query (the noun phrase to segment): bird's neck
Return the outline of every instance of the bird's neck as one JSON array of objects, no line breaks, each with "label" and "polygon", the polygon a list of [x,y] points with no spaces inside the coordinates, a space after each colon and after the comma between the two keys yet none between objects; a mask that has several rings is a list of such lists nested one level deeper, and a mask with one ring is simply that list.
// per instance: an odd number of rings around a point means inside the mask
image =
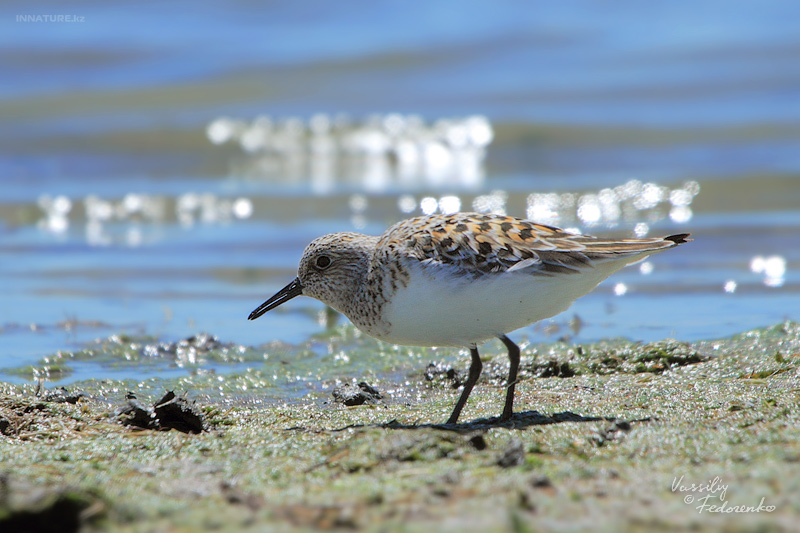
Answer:
[{"label": "bird's neck", "polygon": [[351,265],[348,287],[346,294],[342,301],[341,311],[360,329],[373,336],[380,338],[381,334],[386,327],[382,320],[382,311],[387,301],[388,293],[386,289],[389,281],[385,269],[378,257],[381,252],[377,248],[378,236],[364,241]]}]

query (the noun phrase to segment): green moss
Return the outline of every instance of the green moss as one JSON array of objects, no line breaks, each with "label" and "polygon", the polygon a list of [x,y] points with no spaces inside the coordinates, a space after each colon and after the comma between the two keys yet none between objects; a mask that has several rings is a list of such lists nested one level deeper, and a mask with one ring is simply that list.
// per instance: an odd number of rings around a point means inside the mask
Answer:
[{"label": "green moss", "polygon": [[[426,385],[422,374],[429,361],[459,361],[457,351],[419,350],[412,355],[358,336],[344,326],[302,347],[261,347],[252,353],[270,353],[264,364],[222,374],[202,373],[168,379],[89,381],[73,385],[87,393],[75,404],[43,401],[35,386],[0,383],[0,455],[3,459],[0,520],[33,509],[43,493],[55,499],[70,492],[87,496],[77,515],[84,528],[134,532],[159,530],[298,531],[354,529],[372,531],[524,531],[577,530],[624,531],[714,529],[730,531],[791,530],[800,508],[794,496],[800,491],[800,416],[797,411],[797,384],[792,372],[774,370],[795,366],[800,347],[800,329],[792,322],[730,338],[689,345],[671,340],[646,345],[613,340],[577,348],[566,344],[528,346],[522,357],[529,369],[551,360],[575,370],[573,376],[524,377],[517,386],[517,414],[508,425],[487,419],[501,412],[504,394],[500,347],[488,348],[487,380],[479,383],[462,415],[463,424],[452,427],[437,426],[448,414],[460,391]],[[169,431],[136,431],[115,423],[111,414],[131,389],[144,404],[155,402],[167,389],[186,390],[206,418],[210,430],[195,436]],[[717,475],[727,486],[728,505],[757,505],[762,497],[775,511],[761,514],[701,514],[671,487],[679,477],[687,484],[707,483]],[[345,408],[330,402],[331,374],[347,369],[336,353],[349,356],[353,376],[367,375],[385,393],[382,405]],[[356,359],[385,357],[392,363],[376,367]],[[287,364],[275,360],[280,349],[300,358]],[[316,374],[302,371],[316,364],[323,368]],[[299,374],[305,388],[292,387]]]}]

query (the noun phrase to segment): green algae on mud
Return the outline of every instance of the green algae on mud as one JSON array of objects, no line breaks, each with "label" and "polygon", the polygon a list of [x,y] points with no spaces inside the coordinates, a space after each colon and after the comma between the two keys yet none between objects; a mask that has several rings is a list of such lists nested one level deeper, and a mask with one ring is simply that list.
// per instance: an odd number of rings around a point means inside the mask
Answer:
[{"label": "green algae on mud", "polygon": [[[187,377],[86,381],[69,386],[86,394],[74,403],[50,401],[33,385],[0,384],[0,528],[23,515],[39,516],[59,501],[88,530],[150,531],[169,528],[180,531],[218,529],[242,531],[316,529],[508,531],[578,529],[639,531],[711,527],[729,530],[793,530],[800,506],[794,495],[800,493],[800,325],[789,322],[724,339],[688,344],[671,341],[642,345],[619,340],[583,345],[560,343],[524,347],[525,376],[518,386],[517,415],[502,425],[494,417],[502,408],[504,361],[500,347],[487,346],[487,375],[474,392],[458,426],[441,426],[458,394],[447,380],[425,380],[425,364],[467,364],[454,352],[422,350],[411,357],[344,329],[299,348],[301,365],[278,376],[287,384],[303,365],[321,364],[324,370],[303,379],[322,378],[310,393],[280,397],[271,380],[283,363],[220,375],[197,368]],[[135,430],[117,423],[114,413],[131,389],[142,402],[156,403],[166,389],[186,390],[204,413],[207,430],[194,436],[172,431]],[[375,405],[345,407],[330,400],[333,386],[358,375],[380,391],[382,400]],[[358,364],[356,355],[379,350],[390,361],[379,370]],[[549,367],[570,370],[540,378]]]}]

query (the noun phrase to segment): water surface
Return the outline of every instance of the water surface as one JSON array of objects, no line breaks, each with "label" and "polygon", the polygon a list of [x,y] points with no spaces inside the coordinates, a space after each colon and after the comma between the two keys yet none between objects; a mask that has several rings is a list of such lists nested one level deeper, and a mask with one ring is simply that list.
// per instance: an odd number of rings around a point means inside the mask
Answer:
[{"label": "water surface", "polygon": [[[430,211],[493,210],[600,235],[657,235],[691,231],[696,241],[620,272],[560,316],[512,335],[541,342],[567,337],[578,343],[618,336],[647,341],[673,336],[688,341],[721,337],[800,316],[800,181],[800,76],[796,2],[776,1],[740,4],[678,1],[646,7],[574,1],[524,8],[466,2],[455,13],[450,4],[434,2],[415,8],[393,3],[241,3],[234,6],[184,2],[145,6],[126,1],[69,8],[82,22],[17,22],[17,15],[62,14],[63,4],[10,2],[3,9],[0,64],[0,251],[0,370],[36,365],[61,350],[80,350],[91,340],[124,333],[174,341],[205,331],[246,347],[274,341],[300,345],[325,329],[330,318],[314,300],[300,299],[253,323],[246,320],[248,312],[290,280],[306,242],[321,234],[341,230],[380,233],[397,220]],[[87,361],[77,364],[64,381],[136,373]],[[210,361],[207,366],[226,372],[225,361]],[[169,363],[155,371],[182,370]]]}]

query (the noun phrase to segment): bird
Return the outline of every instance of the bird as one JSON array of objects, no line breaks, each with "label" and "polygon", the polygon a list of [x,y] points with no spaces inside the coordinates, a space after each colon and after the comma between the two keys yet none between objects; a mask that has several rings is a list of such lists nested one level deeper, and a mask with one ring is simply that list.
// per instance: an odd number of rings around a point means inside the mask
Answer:
[{"label": "bird", "polygon": [[602,239],[515,217],[497,214],[465,213],[421,215],[398,222],[378,237],[350,232],[333,233],[316,238],[303,250],[296,278],[250,313],[250,321],[302,294],[317,299],[345,315],[360,330],[373,337],[393,344],[413,346],[455,346],[469,349],[471,357],[468,376],[460,396],[446,424],[456,424],[483,369],[477,345],[496,337],[506,346],[510,363],[501,422],[512,418],[521,348],[505,334],[560,313],[620,268],[654,254],[693,240],[685,233],[654,238]]}]

